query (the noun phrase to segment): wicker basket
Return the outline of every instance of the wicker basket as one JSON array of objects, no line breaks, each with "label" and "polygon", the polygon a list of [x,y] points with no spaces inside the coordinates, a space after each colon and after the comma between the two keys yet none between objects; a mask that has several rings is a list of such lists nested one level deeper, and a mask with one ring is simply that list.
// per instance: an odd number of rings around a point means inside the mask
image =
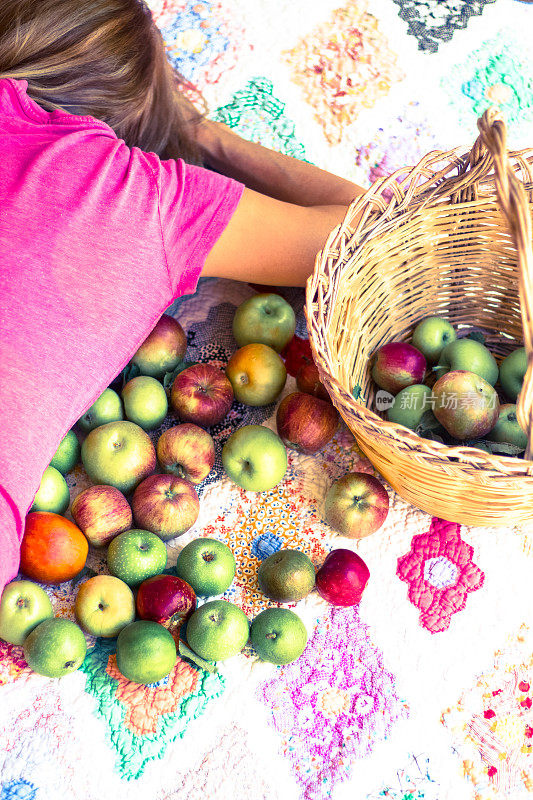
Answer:
[{"label": "wicker basket", "polygon": [[[533,263],[531,221],[533,210],[533,150],[507,153],[506,128],[498,112],[490,108],[478,122],[480,135],[470,153],[462,156],[457,151],[429,153],[415,168],[407,168],[377,182],[351,205],[342,224],[331,233],[306,288],[306,312],[312,349],[322,379],[334,403],[372,464],[400,495],[418,508],[447,520],[469,525],[512,526],[533,519],[532,409],[533,405]],[[524,343],[528,357],[528,367],[518,405],[519,422],[529,434],[529,445],[524,458],[495,455],[468,446],[449,446],[420,437],[405,427],[386,421],[373,410],[374,391],[369,369],[369,358],[377,348],[389,341],[408,340],[417,322],[431,314],[447,318],[458,330],[475,327],[484,331],[487,345],[498,360]],[[355,387],[361,387],[358,401],[352,393]]]}]

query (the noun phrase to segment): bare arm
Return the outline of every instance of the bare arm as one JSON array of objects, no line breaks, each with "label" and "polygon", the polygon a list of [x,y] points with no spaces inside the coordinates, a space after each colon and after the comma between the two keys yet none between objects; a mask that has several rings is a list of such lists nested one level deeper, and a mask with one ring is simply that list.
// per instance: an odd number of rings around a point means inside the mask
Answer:
[{"label": "bare arm", "polygon": [[202,274],[272,285],[303,286],[313,269],[317,253],[321,250],[333,228],[343,220],[349,204],[365,190],[346,180],[306,163],[245,140],[221,124],[204,119],[197,130],[197,137],[205,164],[243,183],[247,188],[229,224],[208,257]]},{"label": "bare arm", "polygon": [[243,196],[230,222],[209,254],[202,275],[221,277],[270,285],[303,286],[313,269],[316,255],[323,246],[332,229],[343,220],[347,210],[346,205],[334,205],[307,207],[282,202],[245,188]]},{"label": "bare arm", "polygon": [[226,175],[243,183],[247,188],[281,201],[302,206],[349,205],[356,196],[364,192],[364,189],[349,181],[310,164],[274,151],[255,143],[245,140],[223,124],[204,119],[199,125],[197,131],[197,138],[205,164]]}]

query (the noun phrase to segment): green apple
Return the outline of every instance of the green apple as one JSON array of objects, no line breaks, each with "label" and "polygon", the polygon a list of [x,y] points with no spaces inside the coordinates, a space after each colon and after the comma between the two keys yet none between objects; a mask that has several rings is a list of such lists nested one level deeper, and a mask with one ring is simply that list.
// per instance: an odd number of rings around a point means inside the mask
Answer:
[{"label": "green apple", "polygon": [[74,430],[70,430],[62,440],[55,454],[50,463],[50,465],[58,470],[64,475],[70,471],[76,464],[79,460],[81,451],[79,442]]},{"label": "green apple", "polygon": [[53,678],[60,678],[78,669],[82,664],[86,654],[87,647],[85,637],[80,627],[70,620],[63,618],[51,618],[42,622],[28,635],[23,644],[24,656],[30,668],[36,673]]},{"label": "green apple", "polygon": [[55,513],[62,515],[68,507],[70,500],[70,495],[68,486],[64,477],[55,467],[49,466],[44,471],[39,488],[36,494],[32,505],[30,509],[31,512],[40,511],[45,511]]},{"label": "green apple", "polygon": [[144,620],[139,620],[124,627],[118,635],[116,656],[118,669],[126,679],[141,684],[149,684],[157,682],[169,674],[176,662],[177,655],[175,642],[168,630],[158,623]]},{"label": "green apple", "polygon": [[260,613],[252,622],[250,633],[251,643],[261,659],[280,665],[295,661],[304,651],[307,641],[307,631],[300,617],[291,610],[282,608],[268,608]]},{"label": "green apple", "polygon": [[288,549],[280,549],[269,556],[261,562],[258,571],[258,583],[261,590],[266,596],[278,602],[297,602],[309,594],[315,586],[315,568],[309,557],[300,550]]},{"label": "green apple", "polygon": [[146,579],[160,573],[166,568],[167,560],[167,551],[165,543],[155,534],[149,531],[137,529],[132,529],[119,534],[110,542],[107,553],[107,562],[109,570],[113,576],[119,578],[130,586],[137,586]]},{"label": "green apple", "polygon": [[130,421],[115,421],[100,426],[89,433],[82,444],[81,453],[84,467],[94,484],[108,484],[127,494],[135,489],[141,481],[153,472],[156,466],[156,455],[154,446],[149,436],[141,427]]},{"label": "green apple", "polygon": [[249,638],[249,623],[246,614],[237,606],[224,600],[214,600],[208,602],[196,609],[188,620],[186,634],[187,642],[190,648],[202,658],[209,661],[224,660],[235,655],[241,651]]},{"label": "green apple", "polygon": [[140,375],[127,382],[122,391],[125,414],[127,419],[135,423],[145,430],[152,430],[158,427],[167,415],[168,409],[168,402],[166,393],[162,383],[153,377]]},{"label": "green apple", "polygon": [[528,437],[519,424],[516,411],[517,411],[516,404],[501,404],[498,418],[494,427],[488,434],[486,438],[491,441],[511,444],[521,448],[523,451],[527,447]]},{"label": "green apple", "polygon": [[467,371],[478,375],[494,387],[498,377],[498,366],[494,357],[485,345],[472,339],[462,338],[448,344],[442,351],[439,361],[439,368],[436,373],[440,378],[445,372],[454,371]]},{"label": "green apple", "polygon": [[294,336],[296,319],[294,311],[290,304],[278,294],[272,293],[260,293],[244,301],[237,309],[233,319],[233,331],[234,337],[239,347],[252,343],[263,343],[280,352]]},{"label": "green apple", "polygon": [[53,617],[53,610],[51,602],[47,594],[38,584],[25,580],[10,582],[3,591],[0,603],[0,638],[11,644],[22,645],[28,634],[38,625],[46,619]]},{"label": "green apple", "polygon": [[437,363],[444,347],[456,340],[457,336],[456,332],[450,322],[438,316],[431,316],[418,323],[413,333],[412,342],[413,346],[420,350],[426,358],[428,364],[433,364]]},{"label": "green apple", "polygon": [[265,491],[274,487],[282,480],[287,468],[287,453],[282,441],[272,430],[261,425],[245,425],[238,429],[229,437],[222,450],[222,463],[227,474],[237,485],[248,491]]},{"label": "green apple", "polygon": [[123,412],[122,403],[119,395],[113,389],[107,388],[104,391],[78,421],[78,425],[83,432],[88,433],[97,427],[111,422],[118,421],[123,419]]},{"label": "green apple", "polygon": [[414,384],[403,389],[394,397],[393,403],[387,410],[387,419],[392,422],[402,425],[414,431],[418,426],[424,413],[432,408],[429,399],[431,395],[431,390],[428,386],[421,384]]},{"label": "green apple", "polygon": [[178,556],[176,566],[176,575],[187,582],[194,590],[198,596],[212,596],[222,594],[231,584],[234,578],[236,565],[235,558],[230,548],[221,540],[205,537],[201,537],[190,542],[182,549]]},{"label": "green apple", "polygon": [[116,577],[108,575],[97,575],[83,583],[78,590],[75,602],[75,613],[79,624],[86,632],[95,636],[109,638],[117,636],[124,627],[135,620],[135,601],[133,593],[125,582]]},{"label": "green apple", "polygon": [[515,350],[503,359],[500,365],[499,378],[502,387],[507,398],[514,402],[516,401],[521,390],[524,378],[527,368],[527,356],[524,346]]}]

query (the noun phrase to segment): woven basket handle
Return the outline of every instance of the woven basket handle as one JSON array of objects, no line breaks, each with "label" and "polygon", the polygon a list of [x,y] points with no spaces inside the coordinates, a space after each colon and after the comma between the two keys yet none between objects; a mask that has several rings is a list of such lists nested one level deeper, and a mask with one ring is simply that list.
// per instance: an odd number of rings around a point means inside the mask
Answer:
[{"label": "woven basket handle", "polygon": [[494,168],[494,179],[499,201],[513,237],[517,249],[519,266],[519,291],[525,347],[528,359],[528,366],[517,405],[517,414],[520,425],[528,434],[528,446],[524,457],[529,460],[533,451],[533,264],[531,213],[527,195],[523,185],[518,179],[510,163],[507,147],[507,136],[505,124],[498,109],[489,108],[478,121],[480,135],[473,149],[477,156],[482,143],[492,157]]}]

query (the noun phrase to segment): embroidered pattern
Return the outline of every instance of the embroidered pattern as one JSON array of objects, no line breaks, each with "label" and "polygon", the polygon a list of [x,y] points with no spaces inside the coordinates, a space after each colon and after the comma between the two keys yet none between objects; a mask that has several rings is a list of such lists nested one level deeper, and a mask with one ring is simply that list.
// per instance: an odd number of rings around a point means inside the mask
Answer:
[{"label": "embroidered pattern", "polygon": [[432,633],[443,631],[449,627],[452,615],[463,609],[466,603],[467,593],[477,590],[483,585],[484,573],[472,562],[473,548],[460,539],[460,525],[433,518],[429,532],[414,536],[411,545],[411,551],[398,560],[397,575],[409,584],[409,600],[421,611],[420,624]]},{"label": "embroidered pattern", "polygon": [[224,688],[224,678],[218,673],[211,674],[191,666],[179,658],[168,676],[156,684],[145,686],[128,681],[117,671],[115,654],[116,640],[98,640],[94,648],[89,651],[81,668],[87,676],[86,691],[97,699],[97,712],[107,725],[109,740],[117,755],[117,767],[122,777],[130,779],[139,777],[144,770],[146,763],[152,759],[161,757],[169,743],[184,735],[190,721],[204,712],[210,700],[221,694]]},{"label": "embroidered pattern", "polygon": [[403,78],[403,73],[396,63],[396,55],[392,52],[376,18],[367,12],[367,3],[360,0],[353,0],[334,12],[329,22],[323,23],[286,55],[293,72],[293,80],[302,88],[305,98],[311,105],[328,141],[333,144],[341,141],[345,127],[353,123],[361,109],[372,107],[378,99],[388,93],[392,84]]},{"label": "embroidered pattern", "polygon": [[443,42],[450,41],[457,29],[464,29],[467,25],[470,17],[481,14],[487,4],[495,2],[495,0],[393,0],[400,7],[399,16],[408,23],[408,32],[417,38],[419,49],[431,53],[435,53]]},{"label": "embroidered pattern", "polygon": [[282,750],[291,763],[295,775],[303,790],[305,800],[318,800],[330,795],[333,786],[351,773],[352,762],[369,754],[377,742],[386,738],[394,723],[408,712],[396,694],[393,676],[385,668],[381,654],[370,639],[368,628],[361,620],[356,609],[329,607],[327,614],[320,622],[301,657],[290,665],[278,668],[275,679],[259,686],[259,695],[271,711],[273,724],[282,739]]},{"label": "embroidered pattern", "polygon": [[24,658],[22,647],[12,645],[0,639],[0,686],[13,682],[19,678],[21,674],[27,667],[27,663]]},{"label": "embroidered pattern", "polygon": [[248,82],[245,88],[236,92],[229,104],[220,107],[215,111],[213,118],[233,129],[246,139],[299,159],[305,161],[305,148],[296,138],[294,123],[284,114],[285,104],[274,95],[272,82],[265,77],[256,77]]},{"label": "embroidered pattern", "polygon": [[515,637],[511,638],[506,647],[495,654],[494,669],[483,675],[472,689],[464,693],[456,706],[443,712],[442,722],[450,729],[455,747],[461,756],[464,773],[474,783],[476,800],[491,800],[496,797],[508,797],[514,800],[531,796],[533,785],[533,643],[530,629],[524,625]]}]

